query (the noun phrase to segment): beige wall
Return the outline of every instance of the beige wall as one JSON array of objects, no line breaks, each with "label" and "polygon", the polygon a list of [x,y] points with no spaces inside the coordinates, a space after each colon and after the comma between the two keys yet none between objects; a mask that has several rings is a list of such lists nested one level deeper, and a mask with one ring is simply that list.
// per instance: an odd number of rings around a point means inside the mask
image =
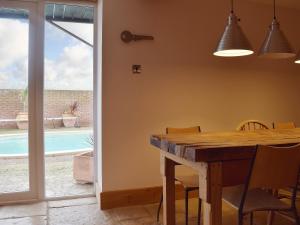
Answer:
[{"label": "beige wall", "polygon": [[[273,121],[294,121],[300,126],[300,111],[299,102],[300,66],[294,65],[292,61],[280,60],[271,61],[259,59],[255,56],[232,59],[217,58],[211,55],[223,30],[228,14],[228,1],[213,0],[209,1],[191,0],[104,0],[103,51],[103,185],[103,191],[147,187],[161,184],[159,172],[159,151],[149,145],[149,134],[164,132],[165,126],[185,126],[200,125],[203,131],[233,130],[242,119],[259,119],[269,124]],[[257,51],[265,36],[266,30],[271,21],[272,7],[244,1],[237,1],[236,10],[242,21],[242,27]],[[300,47],[300,33],[296,23],[300,21],[300,13],[282,8],[278,15],[286,34],[295,48]],[[119,37],[124,28],[136,33],[153,35],[156,40],[127,44],[122,43]],[[142,75],[132,75],[131,64],[141,64],[143,68]]]}]

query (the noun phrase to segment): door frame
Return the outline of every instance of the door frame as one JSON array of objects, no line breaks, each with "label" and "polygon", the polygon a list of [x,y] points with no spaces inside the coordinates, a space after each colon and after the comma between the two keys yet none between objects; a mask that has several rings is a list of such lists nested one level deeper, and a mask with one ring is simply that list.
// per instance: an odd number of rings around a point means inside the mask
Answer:
[{"label": "door frame", "polygon": [[[101,126],[98,126],[98,121],[101,120],[101,105],[101,103],[99,107],[99,102],[101,99],[101,90],[98,85],[101,80],[98,75],[99,74],[98,61],[98,45],[99,41],[98,26],[98,3],[86,0],[42,0],[43,2],[42,7],[44,11],[46,3],[52,3],[72,5],[87,6],[93,7],[94,9],[93,37],[93,125],[94,147],[93,151],[94,155],[94,192],[91,194],[86,194],[73,196],[51,197],[46,197],[45,182],[44,185],[44,200],[63,200],[81,198],[88,197],[92,197],[96,195],[98,191],[97,189],[98,179],[99,164],[98,155],[101,154],[101,142],[99,134],[99,129],[101,132]],[[43,164],[44,162],[44,153],[43,151]],[[45,171],[43,175],[45,178]],[[44,54],[42,57],[44,58]],[[43,169],[45,170],[45,166]],[[44,14],[43,17],[44,20]],[[44,29],[43,32],[44,35]]]},{"label": "door frame", "polygon": [[[102,37],[98,32],[99,28],[98,19],[98,3],[89,1],[59,0],[0,0],[0,8],[3,2],[5,6],[15,8],[29,8],[30,13],[29,44],[29,59],[28,66],[31,67],[28,80],[29,118],[29,171],[30,190],[27,192],[10,193],[0,194],[0,205],[23,202],[33,202],[45,200],[68,199],[73,198],[93,196],[97,193],[96,186],[102,182],[98,180],[98,173],[101,173],[101,168],[99,168],[99,161],[101,154],[101,101],[101,78],[97,75],[101,73],[101,65],[97,62],[101,56],[99,53],[98,45],[101,41]],[[44,143],[44,51],[45,5],[48,3],[59,3],[85,5],[94,7],[94,33],[93,56],[93,116],[94,150],[94,170],[95,174],[94,183],[94,194],[90,195],[71,196],[61,197],[47,198],[45,194],[45,166]]]},{"label": "door frame", "polygon": [[40,20],[39,2],[15,0],[1,0],[0,7],[2,6],[10,8],[21,8],[29,11],[29,34],[28,57],[28,105],[29,123],[28,136],[29,146],[28,155],[29,177],[29,191],[20,192],[2,193],[0,195],[0,201],[1,205],[16,202],[21,202],[36,201],[44,196],[44,189],[42,180],[44,177],[44,172],[41,166],[44,162],[40,162],[43,146],[43,136],[40,134],[43,129],[43,116],[42,112],[43,100],[40,92],[43,88],[43,80],[39,74],[43,74],[43,58],[39,57],[43,54],[43,35],[38,32],[43,29],[43,25]]}]

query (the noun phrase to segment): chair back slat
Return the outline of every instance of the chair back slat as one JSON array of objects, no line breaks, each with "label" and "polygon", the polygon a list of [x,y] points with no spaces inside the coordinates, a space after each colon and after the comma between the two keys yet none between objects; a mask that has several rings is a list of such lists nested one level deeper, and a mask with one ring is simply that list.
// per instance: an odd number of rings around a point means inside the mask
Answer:
[{"label": "chair back slat", "polygon": [[269,129],[267,125],[262,122],[261,122],[257,120],[247,120],[242,122],[237,126],[236,130],[239,131],[245,131],[249,130],[247,131],[262,129]]},{"label": "chair back slat", "polygon": [[275,189],[291,187],[294,188],[296,187],[300,163],[300,145],[289,147],[280,147],[262,146],[258,146],[255,159],[253,165],[248,187],[249,189],[258,188],[266,188]]},{"label": "chair back slat", "polygon": [[275,123],[274,121],[273,126],[273,128],[276,129],[289,129],[296,128],[295,123],[293,122],[279,122]]},{"label": "chair back slat", "polygon": [[183,128],[179,128],[167,127],[166,129],[166,133],[169,134],[173,134],[188,133],[197,133],[201,132],[201,130],[200,126],[195,126],[193,127]]}]

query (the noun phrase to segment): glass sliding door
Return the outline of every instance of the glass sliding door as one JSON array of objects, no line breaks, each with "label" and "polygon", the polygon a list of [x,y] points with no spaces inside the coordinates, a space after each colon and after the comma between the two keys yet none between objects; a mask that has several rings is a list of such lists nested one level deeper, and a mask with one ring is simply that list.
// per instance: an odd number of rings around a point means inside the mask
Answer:
[{"label": "glass sliding door", "polygon": [[45,189],[47,198],[60,198],[95,194],[93,185],[94,177],[94,162],[93,113],[93,64],[94,8],[91,6],[83,5],[52,3],[45,4],[45,42],[44,63],[45,67],[44,86],[44,107],[45,171]]},{"label": "glass sliding door", "polygon": [[0,0],[0,148],[0,205],[6,203],[56,197],[83,196],[94,195],[94,146],[93,125],[94,111],[93,107],[94,99],[93,85],[94,73],[94,7],[90,5],[84,5],[49,3],[42,1],[10,0]]},{"label": "glass sliding door", "polygon": [[34,74],[35,72],[35,49],[34,44],[36,40],[35,29],[36,12],[37,8],[35,3],[14,1],[0,1],[0,100],[1,109],[0,112],[0,203],[33,199],[37,198],[37,183],[36,150],[35,133],[36,125],[35,90]]}]

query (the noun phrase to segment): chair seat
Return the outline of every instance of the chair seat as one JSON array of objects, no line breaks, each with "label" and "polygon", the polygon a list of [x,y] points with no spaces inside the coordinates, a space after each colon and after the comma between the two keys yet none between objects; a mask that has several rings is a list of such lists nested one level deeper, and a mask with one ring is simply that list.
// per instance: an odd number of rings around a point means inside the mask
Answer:
[{"label": "chair seat", "polygon": [[187,175],[181,176],[182,175],[175,176],[175,180],[179,182],[180,184],[184,186],[184,188],[198,188],[199,186],[199,176],[195,174],[191,175]]},{"label": "chair seat", "polygon": [[[289,209],[292,207],[291,206],[278,199],[271,194],[267,192],[260,189],[254,189],[252,190],[248,190],[244,206],[243,213],[247,213],[255,211],[268,210],[276,209],[277,210],[282,210]],[[235,208],[238,209],[240,205],[241,200],[244,189],[244,185],[239,185],[241,186],[229,187],[223,188],[223,199]]]}]

